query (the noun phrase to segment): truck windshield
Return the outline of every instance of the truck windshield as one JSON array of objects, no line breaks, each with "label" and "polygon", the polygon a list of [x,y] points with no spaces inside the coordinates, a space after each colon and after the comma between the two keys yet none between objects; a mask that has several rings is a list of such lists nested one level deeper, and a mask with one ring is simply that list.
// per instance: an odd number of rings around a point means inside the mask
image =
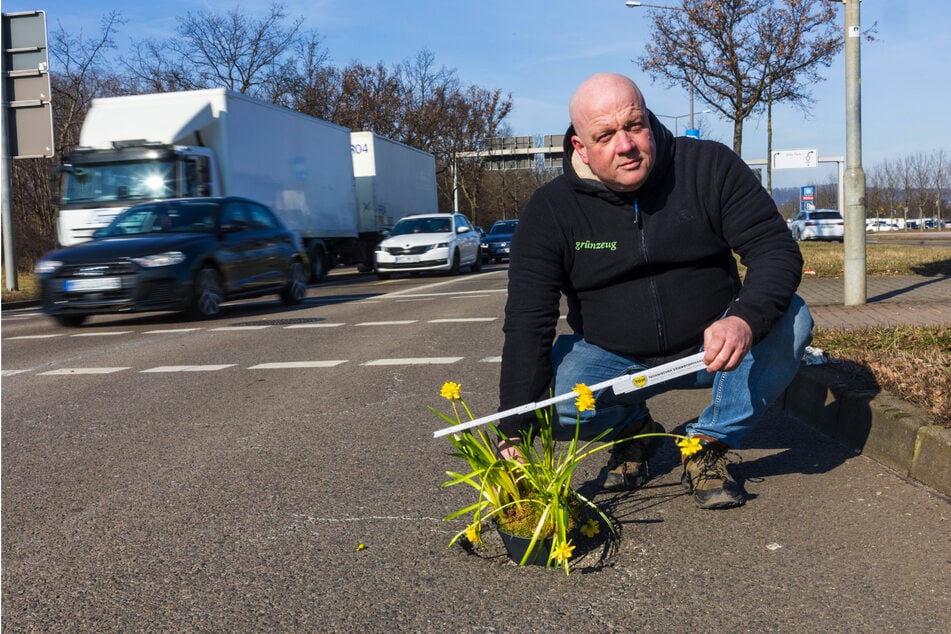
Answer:
[{"label": "truck windshield", "polygon": [[69,203],[126,200],[146,200],[171,198],[175,196],[175,162],[150,160],[138,162],[99,163],[82,165],[67,165],[64,170],[62,202]]}]

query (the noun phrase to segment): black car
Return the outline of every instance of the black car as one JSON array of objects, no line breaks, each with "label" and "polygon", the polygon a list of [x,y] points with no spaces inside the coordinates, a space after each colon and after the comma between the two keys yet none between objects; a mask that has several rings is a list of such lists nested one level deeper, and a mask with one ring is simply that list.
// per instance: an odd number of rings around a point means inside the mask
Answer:
[{"label": "black car", "polygon": [[491,261],[498,262],[509,257],[511,240],[518,224],[518,220],[500,220],[495,222],[483,239],[481,246],[482,262],[487,262]]},{"label": "black car", "polygon": [[170,310],[185,311],[196,318],[217,315],[224,300],[278,293],[286,305],[300,304],[305,297],[309,279],[307,259],[297,234],[287,228],[267,206],[239,197],[175,199],[134,205],[116,217],[110,225],[96,232],[92,241],[48,253],[37,264],[35,270],[40,281],[43,310],[65,326],[80,326],[89,315],[112,313]]}]

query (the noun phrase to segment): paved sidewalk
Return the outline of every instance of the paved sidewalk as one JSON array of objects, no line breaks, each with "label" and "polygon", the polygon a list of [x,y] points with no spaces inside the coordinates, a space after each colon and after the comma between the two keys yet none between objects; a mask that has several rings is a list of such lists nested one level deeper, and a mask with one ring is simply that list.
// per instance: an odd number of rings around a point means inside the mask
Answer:
[{"label": "paved sidewalk", "polygon": [[805,275],[798,292],[809,306],[817,327],[856,329],[884,326],[911,325],[924,326],[951,325],[951,276],[935,276],[931,277],[911,275],[890,277],[868,276],[866,283],[867,304],[852,306],[844,306],[844,280],[840,278],[812,278]]}]

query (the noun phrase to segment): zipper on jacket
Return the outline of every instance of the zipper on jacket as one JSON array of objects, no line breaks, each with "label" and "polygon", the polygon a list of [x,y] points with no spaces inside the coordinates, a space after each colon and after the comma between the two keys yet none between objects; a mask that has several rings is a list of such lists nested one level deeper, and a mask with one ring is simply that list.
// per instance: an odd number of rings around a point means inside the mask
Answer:
[{"label": "zipper on jacket", "polygon": [[[659,349],[663,349],[666,344],[666,340],[665,329],[660,310],[660,302],[657,287],[653,275],[648,276],[648,285],[656,319],[656,328],[655,332],[657,339]],[[646,239],[646,235],[641,224],[641,220],[639,212],[639,198],[635,197],[633,206],[635,223],[638,229],[641,229],[639,239],[645,264],[649,264],[648,246]]]}]

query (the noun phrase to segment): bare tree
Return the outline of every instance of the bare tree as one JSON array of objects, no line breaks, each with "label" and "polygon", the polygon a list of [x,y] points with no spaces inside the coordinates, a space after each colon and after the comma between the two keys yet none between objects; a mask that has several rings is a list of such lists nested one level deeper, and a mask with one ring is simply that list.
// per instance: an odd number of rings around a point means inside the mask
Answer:
[{"label": "bare tree", "polygon": [[809,97],[804,87],[822,79],[815,68],[820,65],[828,65],[842,46],[842,38],[833,25],[835,10],[827,0],[683,0],[682,11],[652,11],[653,29],[652,38],[638,62],[653,78],[663,80],[669,85],[691,86],[701,100],[734,122],[733,147],[737,154],[741,153],[744,120],[769,103],[789,101],[804,105]]},{"label": "bare tree", "polygon": [[261,97],[276,93],[274,84],[282,82],[280,71],[284,59],[300,40],[300,28],[304,18],[298,18],[286,24],[287,14],[283,4],[273,3],[264,18],[255,19],[237,6],[223,15],[206,11],[190,12],[180,19],[176,37],[158,41],[146,40],[134,46],[131,56],[124,60],[131,78],[147,90],[188,90],[213,87],[220,87]]}]

